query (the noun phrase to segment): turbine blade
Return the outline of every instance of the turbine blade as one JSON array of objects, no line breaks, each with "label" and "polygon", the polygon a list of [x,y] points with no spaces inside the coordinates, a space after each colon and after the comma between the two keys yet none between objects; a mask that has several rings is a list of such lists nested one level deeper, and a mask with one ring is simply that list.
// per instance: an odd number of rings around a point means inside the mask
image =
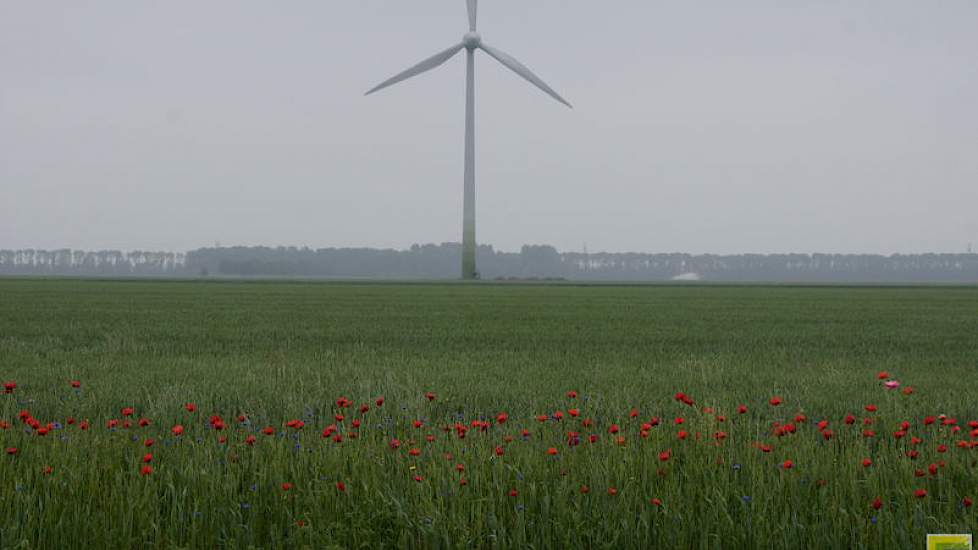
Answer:
[{"label": "turbine blade", "polygon": [[556,100],[570,108],[573,108],[571,104],[564,99],[555,91],[537,76],[529,69],[513,57],[499,50],[482,43],[479,47],[489,55],[514,72],[536,86]]},{"label": "turbine blade", "polygon": [[470,32],[475,32],[477,27],[477,20],[478,0],[467,0],[468,15],[470,27]]},{"label": "turbine blade", "polygon": [[368,91],[365,95],[369,95],[380,90],[415,76],[431,70],[443,64],[464,48],[464,44],[457,44],[419,63],[404,71],[385,81]]}]

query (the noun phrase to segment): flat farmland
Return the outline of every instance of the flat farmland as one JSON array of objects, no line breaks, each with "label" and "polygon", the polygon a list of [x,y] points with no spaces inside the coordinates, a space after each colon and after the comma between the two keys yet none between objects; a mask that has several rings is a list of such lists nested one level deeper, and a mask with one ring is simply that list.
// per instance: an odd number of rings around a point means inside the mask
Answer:
[{"label": "flat farmland", "polygon": [[15,384],[0,395],[0,547],[484,547],[873,548],[922,547],[926,533],[974,532],[978,477],[978,287],[598,286],[559,284],[411,284],[225,281],[123,281],[0,279],[0,383]]}]

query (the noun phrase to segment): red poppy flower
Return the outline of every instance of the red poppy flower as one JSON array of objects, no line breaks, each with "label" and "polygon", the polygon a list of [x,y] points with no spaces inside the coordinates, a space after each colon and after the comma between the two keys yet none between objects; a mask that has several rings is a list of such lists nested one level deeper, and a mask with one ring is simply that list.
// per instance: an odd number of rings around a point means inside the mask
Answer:
[{"label": "red poppy flower", "polygon": [[595,434],[591,434],[590,436],[589,434],[589,442],[593,444],[597,442],[599,440],[599,436]]},{"label": "red poppy flower", "polygon": [[787,459],[782,463],[782,467],[787,470],[788,469],[792,469],[794,465],[793,461],[791,459]]},{"label": "red poppy flower", "polygon": [[50,431],[49,428],[45,427],[41,427],[37,429],[37,434],[40,436],[45,436]]},{"label": "red poppy flower", "polygon": [[4,393],[7,394],[12,394],[17,387],[17,384],[14,382],[7,382],[3,384],[4,388]]},{"label": "red poppy flower", "polygon": [[69,382],[70,386],[75,389],[80,388],[81,384],[81,382],[77,380],[73,380]]},{"label": "red poppy flower", "polygon": [[352,426],[354,429],[358,429],[361,425],[361,420],[357,419],[354,419],[352,422]]},{"label": "red poppy flower", "polygon": [[337,481],[336,486],[337,490],[341,492],[346,492],[347,488],[344,482],[342,481]]},{"label": "red poppy flower", "polygon": [[119,424],[119,420],[117,419],[110,419],[107,424],[107,427],[110,429],[117,427]]},{"label": "red poppy flower", "polygon": [[121,410],[121,412],[122,416],[127,417],[131,416],[133,415],[135,411],[133,407],[126,407]]},{"label": "red poppy flower", "polygon": [[872,507],[877,510],[881,509],[883,505],[883,501],[880,497],[876,497],[872,503]]},{"label": "red poppy flower", "polygon": [[459,482],[460,486],[465,486],[469,483],[468,482],[464,477],[462,478],[460,478]]},{"label": "red poppy flower", "polygon": [[257,439],[255,435],[248,435],[245,440],[245,442],[248,446],[252,446],[256,443]]},{"label": "red poppy flower", "polygon": [[414,456],[420,456],[421,454],[421,450],[417,448],[413,448],[409,450],[409,455]]},{"label": "red poppy flower", "polygon": [[433,392],[430,392],[430,391],[425,393],[425,398],[430,402],[435,400],[437,395]]},{"label": "red poppy flower", "polygon": [[518,492],[516,489],[511,489],[509,492],[509,496],[512,497],[517,497],[519,493]]},{"label": "red poppy flower", "polygon": [[150,425],[151,421],[145,418],[141,418],[137,424],[141,427],[146,427]]},{"label": "red poppy flower", "polygon": [[614,434],[615,434],[619,433],[620,429],[618,425],[613,423],[609,429],[609,433]]},{"label": "red poppy flower", "polygon": [[912,459],[916,459],[919,455],[919,451],[915,450],[911,450],[906,453],[907,456]]},{"label": "red poppy flower", "polygon": [[365,414],[370,411],[370,406],[367,404],[362,404],[359,410],[361,414]]},{"label": "red poppy flower", "polygon": [[741,414],[746,414],[748,411],[748,407],[745,405],[740,405],[738,408],[738,413]]},{"label": "red poppy flower", "polygon": [[150,453],[146,453],[143,457],[142,461],[145,463],[151,463],[153,459],[153,455]]},{"label": "red poppy flower", "polygon": [[684,430],[680,430],[677,434],[678,439],[682,440],[686,440],[688,438],[689,434],[688,432]]},{"label": "red poppy flower", "polygon": [[878,407],[874,404],[870,404],[865,406],[866,411],[871,413],[876,412],[878,411]]},{"label": "red poppy flower", "polygon": [[87,420],[83,420],[79,425],[79,429],[84,431],[89,429],[90,425],[89,421]]},{"label": "red poppy flower", "polygon": [[678,425],[684,424],[685,421],[683,417],[676,417],[674,421],[675,424]]},{"label": "red poppy flower", "polygon": [[918,498],[924,498],[928,495],[928,491],[925,489],[918,489],[914,491],[914,496]]},{"label": "red poppy flower", "polygon": [[889,378],[890,374],[886,371],[881,371],[876,377],[880,380],[885,380]]},{"label": "red poppy flower", "polygon": [[659,456],[659,460],[663,462],[668,461],[671,457],[671,450],[667,450],[667,451],[660,452]]},{"label": "red poppy flower", "polygon": [[639,411],[636,409],[632,409],[630,412],[630,418],[637,418],[639,415]]},{"label": "red poppy flower", "polygon": [[648,502],[651,502],[653,506],[657,506],[661,507],[662,505],[662,500],[657,498],[654,498]]},{"label": "red poppy flower", "polygon": [[794,418],[795,423],[801,424],[807,421],[807,416],[800,413],[796,415],[795,420]]},{"label": "red poppy flower", "polygon": [[281,487],[283,491],[287,491],[291,490],[294,486],[292,483],[286,482],[282,483]]},{"label": "red poppy flower", "polygon": [[462,472],[465,470],[465,466],[462,464],[457,464],[455,467],[456,471],[461,472]]},{"label": "red poppy flower", "polygon": [[876,436],[876,432],[872,430],[867,429],[863,431],[863,436],[866,438],[871,438]]},{"label": "red poppy flower", "polygon": [[495,454],[498,456],[502,456],[506,453],[505,452],[504,448],[502,446],[499,446],[495,447]]},{"label": "red poppy flower", "polygon": [[262,433],[268,436],[274,435],[276,431],[275,432],[275,428],[268,426],[262,429]]},{"label": "red poppy flower", "polygon": [[928,468],[929,473],[933,476],[936,476],[938,472],[938,465],[933,463],[931,463]]},{"label": "red poppy flower", "polygon": [[844,421],[846,425],[851,425],[855,424],[856,420],[856,416],[850,414],[846,416]]},{"label": "red poppy flower", "polygon": [[572,390],[567,392],[567,397],[571,399],[575,399],[578,397],[578,393],[576,391]]},{"label": "red poppy flower", "polygon": [[341,414],[336,414],[334,417],[337,422],[342,422],[345,420],[345,416]]},{"label": "red poppy flower", "polygon": [[572,417],[577,418],[580,414],[580,410],[575,408],[573,408],[568,410],[568,414]]},{"label": "red poppy flower", "polygon": [[554,456],[558,454],[558,450],[554,447],[551,447],[547,450],[547,454],[551,456]]},{"label": "red poppy flower", "polygon": [[962,505],[966,508],[970,508],[973,504],[973,500],[969,497],[964,497],[962,501]]},{"label": "red poppy flower", "polygon": [[834,435],[834,434],[833,430],[827,429],[823,431],[822,430],[822,435],[825,440],[830,440]]},{"label": "red poppy flower", "polygon": [[613,487],[609,487],[607,491],[609,496],[617,496],[618,494],[618,489]]},{"label": "red poppy flower", "polygon": [[189,412],[194,413],[192,412],[196,412],[198,406],[194,403],[188,403],[185,405],[185,409]]},{"label": "red poppy flower", "polygon": [[782,398],[778,396],[774,396],[776,397],[772,397],[769,401],[770,406],[778,406],[782,404],[783,402]]},{"label": "red poppy flower", "polygon": [[147,447],[152,447],[155,443],[155,439],[151,438],[147,438],[144,442],[144,445]]},{"label": "red poppy flower", "polygon": [[584,494],[588,494],[590,492],[590,488],[586,485],[582,485],[580,488],[580,493]]},{"label": "red poppy flower", "polygon": [[53,470],[54,471],[52,466],[49,465],[44,468],[43,473],[45,475],[49,475],[53,474]]},{"label": "red poppy flower", "polygon": [[14,447],[10,447],[6,449],[5,453],[12,456],[15,455],[20,451],[16,448]]},{"label": "red poppy flower", "polygon": [[553,415],[553,416],[556,420],[560,421],[562,420],[564,415],[562,411],[558,410]]},{"label": "red poppy flower", "polygon": [[905,386],[902,391],[903,395],[910,395],[914,393],[915,389],[913,386]]},{"label": "red poppy flower", "polygon": [[385,399],[382,395],[375,400],[375,405],[378,407],[382,407],[385,401]]},{"label": "red poppy flower", "polygon": [[549,416],[545,415],[538,415],[536,418],[537,421],[543,423],[547,422],[548,419],[549,421]]},{"label": "red poppy flower", "polygon": [[152,466],[146,465],[141,468],[140,473],[143,476],[147,476],[153,473],[154,470]]},{"label": "red poppy flower", "polygon": [[508,420],[509,416],[507,413],[503,412],[497,415],[496,419],[498,424],[505,424]]},{"label": "red poppy flower", "polygon": [[938,444],[937,451],[939,453],[946,453],[948,449],[946,445],[944,444],[940,444],[939,446]]},{"label": "red poppy flower", "polygon": [[419,475],[415,475],[413,478],[414,481],[419,483],[423,481],[424,479],[423,477]]}]

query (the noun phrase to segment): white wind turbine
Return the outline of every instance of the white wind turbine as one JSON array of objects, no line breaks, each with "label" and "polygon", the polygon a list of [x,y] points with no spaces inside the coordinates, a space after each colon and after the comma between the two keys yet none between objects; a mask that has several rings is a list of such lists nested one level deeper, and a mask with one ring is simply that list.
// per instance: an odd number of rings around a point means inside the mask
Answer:
[{"label": "white wind turbine", "polygon": [[475,118],[474,109],[475,95],[474,72],[474,54],[476,49],[480,49],[564,105],[571,107],[569,103],[525,66],[513,57],[484,43],[480,35],[476,30],[478,0],[467,0],[469,24],[469,32],[465,34],[462,41],[383,82],[365,94],[368,95],[402,81],[431,70],[441,65],[453,57],[463,49],[467,50],[465,148],[463,234],[462,279],[477,279],[475,253],[476,248],[475,235],[475,138],[474,134]]}]

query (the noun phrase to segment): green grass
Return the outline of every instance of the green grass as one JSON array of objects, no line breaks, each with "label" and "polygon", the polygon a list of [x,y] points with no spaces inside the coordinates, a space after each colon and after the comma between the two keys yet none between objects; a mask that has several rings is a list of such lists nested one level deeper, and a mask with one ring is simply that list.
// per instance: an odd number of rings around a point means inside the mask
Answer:
[{"label": "green grass", "polygon": [[[909,288],[367,284],[33,280],[0,280],[0,382],[17,381],[16,393],[0,396],[0,418],[13,426],[0,432],[0,448],[18,447],[17,456],[0,455],[0,547],[439,547],[886,548],[923,547],[926,533],[974,532],[977,512],[961,505],[963,497],[978,498],[978,448],[962,451],[953,442],[969,437],[968,421],[978,418],[978,288]],[[44,437],[28,433],[16,416],[24,408],[43,423],[90,418],[91,430],[66,425]],[[339,443],[321,438],[341,395],[354,400],[341,431],[360,435]],[[506,411],[510,421],[460,438],[440,428]],[[153,422],[150,427],[109,430],[105,425],[128,405]],[[911,395],[883,389],[875,375],[883,369],[917,390]],[[793,436],[773,437],[772,421],[788,422],[801,411],[808,417]],[[922,425],[923,417],[944,413],[956,417],[964,430]],[[387,402],[365,414],[359,431],[349,426],[360,405],[383,395]],[[583,416],[539,424],[534,417],[577,407]],[[139,475],[147,437],[155,438],[152,475]],[[250,448],[243,439],[266,425],[277,429]],[[221,414],[230,427],[219,434],[206,426],[210,414]],[[813,424],[828,419],[836,437],[826,442]],[[679,442],[673,418],[682,415],[691,437]],[[936,476],[915,477],[913,471],[944,460]],[[642,439],[638,427],[655,415],[664,420]],[[873,417],[877,438],[862,438],[863,417]],[[892,435],[903,419],[913,423],[908,436],[898,441]],[[906,456],[913,436],[923,439],[915,461]],[[698,400],[694,408],[674,401],[677,390]],[[298,434],[283,425],[294,417],[307,423]],[[612,423],[621,424],[624,446],[607,431]],[[581,445],[568,447],[567,431],[581,431]],[[720,447],[712,439],[718,429],[730,434]],[[178,422],[188,430],[180,439],[169,434]],[[755,441],[775,446],[769,455],[753,447]],[[785,398],[780,408],[767,405],[774,394]],[[860,424],[848,427],[841,421],[851,412]],[[862,410],[868,402],[880,406],[876,415]],[[924,500],[912,496],[918,487],[930,491]],[[388,445],[394,436],[404,444],[396,452]],[[878,512],[869,505],[878,496],[885,503]],[[791,471],[778,467],[787,458],[796,462]],[[188,401],[199,405],[197,414],[183,410]],[[721,424],[705,405],[729,418]],[[658,455],[669,448],[674,456],[664,463]]]}]

